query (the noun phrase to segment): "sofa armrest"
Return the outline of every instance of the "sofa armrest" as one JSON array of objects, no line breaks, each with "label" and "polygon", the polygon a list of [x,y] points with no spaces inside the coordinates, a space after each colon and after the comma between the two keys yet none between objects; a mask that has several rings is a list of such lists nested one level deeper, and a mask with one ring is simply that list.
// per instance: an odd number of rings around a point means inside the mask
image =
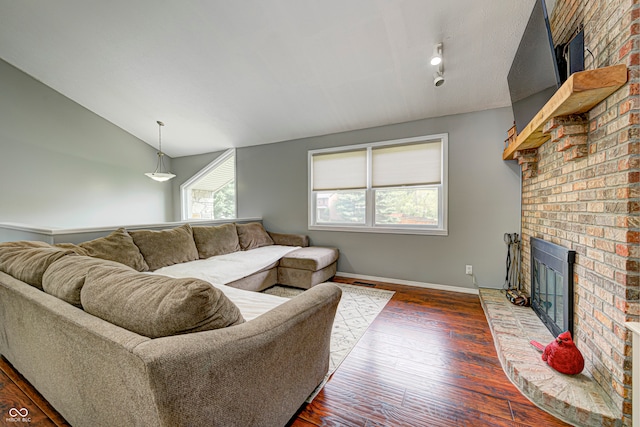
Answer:
[{"label": "sofa armrest", "polygon": [[276,245],[292,246],[309,247],[309,238],[307,235],[297,234],[290,234],[269,232],[268,233]]},{"label": "sofa armrest", "polygon": [[145,361],[149,378],[163,425],[180,426],[216,425],[231,426],[281,426],[286,424],[322,380],[328,371],[331,329],[341,294],[341,289],[332,284],[320,284],[253,320],[236,326],[210,331],[167,337],[145,342],[136,347],[135,352]]}]

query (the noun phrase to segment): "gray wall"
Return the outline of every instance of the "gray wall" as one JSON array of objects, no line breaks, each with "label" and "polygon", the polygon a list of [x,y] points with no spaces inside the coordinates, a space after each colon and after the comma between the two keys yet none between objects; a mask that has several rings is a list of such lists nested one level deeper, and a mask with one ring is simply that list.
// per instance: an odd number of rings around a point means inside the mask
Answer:
[{"label": "gray wall", "polygon": [[173,216],[173,196],[170,183],[157,183],[144,176],[144,172],[154,171],[156,160],[156,150],[102,118],[8,64],[0,59],[0,221],[52,227],[76,227],[100,225],[146,223],[169,221]]},{"label": "gray wall", "polygon": [[[512,125],[513,117],[509,107],[486,111],[431,119],[337,134],[237,149],[238,217],[262,217],[265,227],[271,231],[304,233],[310,236],[313,244],[336,246],[342,251],[338,269],[342,272],[461,287],[473,287],[471,277],[464,275],[466,263],[472,265],[479,286],[499,288],[504,284],[506,249],[502,235],[507,232],[519,232],[520,214],[520,170],[515,162],[504,162],[501,157],[507,129]],[[387,140],[437,133],[449,133],[449,236],[435,236],[313,231],[307,230],[307,150]],[[176,177],[174,198],[179,219],[179,184],[185,181],[220,154],[211,154],[174,159]]]},{"label": "gray wall", "polygon": [[[479,286],[502,287],[504,277],[506,248],[501,235],[519,230],[519,169],[514,163],[501,161],[502,143],[513,120],[510,109],[504,108],[272,144],[237,149],[238,217],[262,217],[267,228],[273,231],[308,233],[314,244],[336,246],[342,251],[338,270],[351,273],[472,288],[471,279],[463,273],[465,264],[472,264]],[[155,149],[4,62],[0,62],[0,222],[14,222],[47,227],[82,227],[171,221],[180,219],[179,185],[222,153],[215,153],[172,159],[170,167],[179,177],[168,183],[155,183],[142,174],[155,168]],[[316,231],[307,231],[307,150],[409,137],[449,132],[449,236],[428,236]]]}]

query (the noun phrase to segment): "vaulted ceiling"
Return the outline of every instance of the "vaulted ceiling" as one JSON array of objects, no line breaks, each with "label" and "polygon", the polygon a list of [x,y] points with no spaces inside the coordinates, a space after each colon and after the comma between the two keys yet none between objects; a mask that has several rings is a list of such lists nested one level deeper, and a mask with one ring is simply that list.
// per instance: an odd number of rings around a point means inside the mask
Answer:
[{"label": "vaulted ceiling", "polygon": [[[172,157],[282,141],[510,105],[506,76],[535,0],[192,0],[186,1],[130,0],[0,0],[0,58],[153,146],[157,147],[158,130],[156,120],[163,120],[163,150]],[[433,87],[433,67],[428,63],[437,42],[444,43],[444,86]]]}]

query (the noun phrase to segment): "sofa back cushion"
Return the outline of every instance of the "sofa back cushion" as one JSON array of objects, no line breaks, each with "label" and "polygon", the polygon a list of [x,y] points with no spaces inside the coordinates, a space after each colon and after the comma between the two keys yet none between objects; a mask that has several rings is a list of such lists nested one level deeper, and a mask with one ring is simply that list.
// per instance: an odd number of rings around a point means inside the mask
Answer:
[{"label": "sofa back cushion", "polygon": [[72,305],[82,308],[80,295],[86,279],[89,269],[96,266],[110,266],[135,271],[120,263],[87,256],[65,256],[52,263],[45,272],[42,279],[43,290],[48,293]]},{"label": "sofa back cushion", "polygon": [[46,270],[52,263],[65,256],[74,254],[74,250],[55,247],[45,242],[29,241],[16,241],[14,242],[6,242],[0,243],[0,270],[22,281],[42,290],[42,278]]},{"label": "sofa back cushion", "polygon": [[236,224],[236,227],[240,244],[243,250],[248,250],[265,246],[274,245],[274,242],[270,236],[264,228],[262,224],[255,222],[251,223],[243,224]]},{"label": "sofa back cushion", "polygon": [[144,336],[152,338],[216,329],[243,323],[244,320],[237,306],[226,297],[221,291],[202,280],[191,278],[177,279],[164,276],[138,272],[123,268],[108,266],[97,266],[90,269],[81,292],[81,302],[85,311],[109,322]]},{"label": "sofa back cushion", "polygon": [[142,254],[130,235],[124,228],[119,228],[111,233],[107,236],[82,243],[77,245],[86,252],[85,254],[89,256],[121,263],[138,271],[148,271],[149,268]]},{"label": "sofa back cushion", "polygon": [[213,256],[226,254],[240,251],[241,249],[235,224],[231,223],[218,226],[199,226],[193,227],[193,235],[200,259],[205,259]]},{"label": "sofa back cushion", "polygon": [[193,232],[190,224],[186,224],[172,229],[156,231],[152,230],[138,230],[129,232],[136,246],[138,247],[151,271],[167,266],[199,259],[198,249],[193,238]]}]

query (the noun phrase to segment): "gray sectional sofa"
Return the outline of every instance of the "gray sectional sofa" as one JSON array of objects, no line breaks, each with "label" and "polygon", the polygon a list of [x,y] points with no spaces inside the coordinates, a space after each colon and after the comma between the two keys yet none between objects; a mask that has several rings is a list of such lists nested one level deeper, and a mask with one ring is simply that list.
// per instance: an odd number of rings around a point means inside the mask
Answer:
[{"label": "gray sectional sofa", "polygon": [[[284,426],[324,377],[328,369],[330,333],[341,292],[335,285],[317,282],[335,270],[336,250],[328,248],[312,248],[304,236],[268,234],[259,224],[229,225],[199,229],[186,225],[171,230],[128,232],[122,228],[103,238],[84,243],[52,245],[40,242],[0,242],[0,352],[73,426]],[[246,253],[279,243],[292,243],[301,248],[293,249],[276,262],[226,285],[260,291],[283,278],[309,290],[253,318],[244,318],[242,311],[223,290],[225,285],[214,285],[196,277],[169,277],[148,272],[177,264],[207,262],[216,257],[233,256],[232,248]]]}]

